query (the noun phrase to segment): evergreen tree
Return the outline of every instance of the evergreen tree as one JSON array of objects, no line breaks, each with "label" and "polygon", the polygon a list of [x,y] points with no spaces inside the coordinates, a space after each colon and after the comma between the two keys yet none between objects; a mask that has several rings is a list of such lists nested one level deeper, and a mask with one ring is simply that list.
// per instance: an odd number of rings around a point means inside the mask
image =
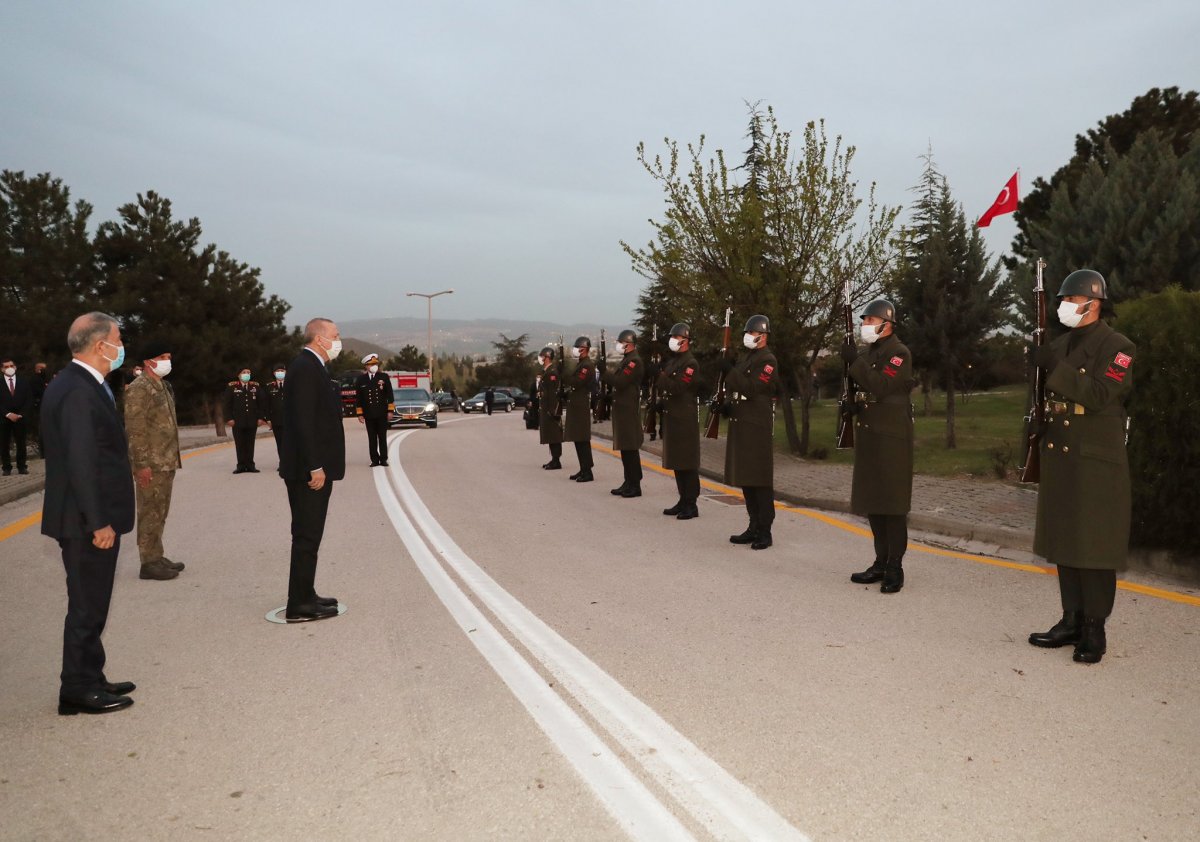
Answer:
[{"label": "evergreen tree", "polygon": [[418,348],[411,344],[406,344],[399,352],[389,359],[383,367],[386,370],[420,372],[428,370],[428,359],[426,354],[420,352]]}]

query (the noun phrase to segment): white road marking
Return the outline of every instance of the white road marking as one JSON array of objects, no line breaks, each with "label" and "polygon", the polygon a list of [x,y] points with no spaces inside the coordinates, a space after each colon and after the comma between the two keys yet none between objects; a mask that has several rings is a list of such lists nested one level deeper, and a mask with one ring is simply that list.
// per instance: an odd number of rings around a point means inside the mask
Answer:
[{"label": "white road marking", "polygon": [[680,805],[719,840],[792,840],[802,842],[808,838],[631,693],[521,604],[486,574],[448,535],[421,500],[396,457],[389,468],[392,485],[414,523],[432,547],[504,626],[557,678],[562,686],[663,786]]},{"label": "white road marking", "polygon": [[[660,840],[695,840],[694,836],[621,761],[599,736],[583,721],[499,632],[461,590],[429,550],[404,512],[383,471],[376,471],[374,475],[379,496],[397,532],[432,589],[470,640],[527,710],[535,722],[571,764],[615,820],[630,837],[649,842]],[[407,431],[392,438],[393,448],[413,431]]]}]

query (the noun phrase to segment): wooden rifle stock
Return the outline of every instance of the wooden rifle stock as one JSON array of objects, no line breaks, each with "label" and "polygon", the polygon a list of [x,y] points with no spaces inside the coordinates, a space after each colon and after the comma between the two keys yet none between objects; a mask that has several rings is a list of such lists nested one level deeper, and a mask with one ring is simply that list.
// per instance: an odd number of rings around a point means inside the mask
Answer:
[{"label": "wooden rifle stock", "polygon": [[[857,408],[857,388],[850,374],[850,363],[844,363],[842,394],[839,400],[839,407],[836,440],[836,449],[852,449],[854,445],[854,415]],[[845,282],[843,311],[844,323],[844,344],[854,344],[854,323],[851,305],[851,285],[849,280]]]},{"label": "wooden rifle stock", "polygon": [[[1040,443],[1045,427],[1046,383],[1046,369],[1034,365],[1032,395],[1030,411],[1025,417],[1025,429],[1024,433],[1025,455],[1024,461],[1019,470],[1019,481],[1029,483],[1040,482]],[[1036,266],[1035,303],[1037,326],[1033,334],[1033,343],[1035,348],[1040,348],[1044,345],[1047,326],[1047,310],[1043,282],[1044,260],[1039,257]]]},{"label": "wooden rifle stock", "polygon": [[[714,439],[719,437],[720,418],[726,402],[726,376],[723,370],[719,376],[715,393],[709,403],[709,412],[706,423],[705,438]],[[721,359],[727,357],[731,341],[731,331],[730,327],[732,308],[728,306],[725,313],[724,326],[723,345]]]}]

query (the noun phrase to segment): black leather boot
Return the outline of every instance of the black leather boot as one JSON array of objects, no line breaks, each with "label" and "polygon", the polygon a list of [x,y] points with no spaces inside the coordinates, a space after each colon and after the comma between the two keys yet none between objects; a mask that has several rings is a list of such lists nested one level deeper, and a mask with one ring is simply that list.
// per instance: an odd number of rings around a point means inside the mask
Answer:
[{"label": "black leather boot", "polygon": [[625,481],[618,487],[610,490],[610,494],[617,496],[622,496],[626,491],[629,487],[629,483]]},{"label": "black leather boot", "polygon": [[1061,620],[1045,632],[1029,634],[1029,644],[1044,648],[1057,648],[1072,644],[1077,644],[1080,640],[1080,617],[1078,612],[1065,612]]},{"label": "black leather boot", "polygon": [[750,547],[754,550],[763,550],[772,546],[773,542],[771,531],[759,531]]},{"label": "black leather boot", "polygon": [[1080,637],[1073,654],[1073,661],[1087,663],[1099,663],[1106,652],[1106,637],[1104,628],[1105,620],[1085,617],[1082,622]]},{"label": "black leather boot", "polygon": [[639,483],[631,483],[626,486],[625,490],[621,492],[620,496],[624,498],[633,498],[642,496],[642,494]]},{"label": "black leather boot", "polygon": [[885,560],[876,559],[872,565],[863,571],[851,574],[850,578],[852,582],[862,584],[871,584],[882,580],[886,564]]},{"label": "black leather boot", "polygon": [[685,505],[681,500],[671,507],[663,510],[661,514],[668,516],[676,516],[682,513],[685,509]]},{"label": "black leather boot", "polygon": [[580,472],[575,481],[581,483],[594,481],[593,472],[589,469]]},{"label": "black leather boot", "polygon": [[894,593],[898,592],[902,589],[904,582],[904,576],[901,559],[888,559],[883,573],[880,593]]},{"label": "black leather boot", "polygon": [[556,470],[562,468],[561,464],[559,460],[552,459],[552,460],[544,464],[542,467],[547,470]]},{"label": "black leather boot", "polygon": [[736,535],[731,535],[729,539],[730,543],[737,544],[752,544],[757,537],[758,531],[754,525],[750,525],[743,533]]},{"label": "black leather boot", "polygon": [[681,520],[687,520],[697,518],[699,514],[697,505],[693,503],[686,506],[676,515],[676,519]]}]

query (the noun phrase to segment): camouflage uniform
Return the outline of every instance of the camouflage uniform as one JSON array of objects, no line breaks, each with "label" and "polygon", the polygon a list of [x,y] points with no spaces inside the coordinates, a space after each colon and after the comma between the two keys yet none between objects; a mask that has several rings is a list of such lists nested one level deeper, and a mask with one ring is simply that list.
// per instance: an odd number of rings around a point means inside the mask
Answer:
[{"label": "camouflage uniform", "polygon": [[175,404],[171,387],[161,378],[143,375],[133,381],[125,392],[124,413],[131,463],[134,472],[148,468],[151,472],[151,481],[145,489],[136,483],[138,545],[141,564],[145,566],[164,559],[162,535],[170,505],[174,475],[181,466]]}]

